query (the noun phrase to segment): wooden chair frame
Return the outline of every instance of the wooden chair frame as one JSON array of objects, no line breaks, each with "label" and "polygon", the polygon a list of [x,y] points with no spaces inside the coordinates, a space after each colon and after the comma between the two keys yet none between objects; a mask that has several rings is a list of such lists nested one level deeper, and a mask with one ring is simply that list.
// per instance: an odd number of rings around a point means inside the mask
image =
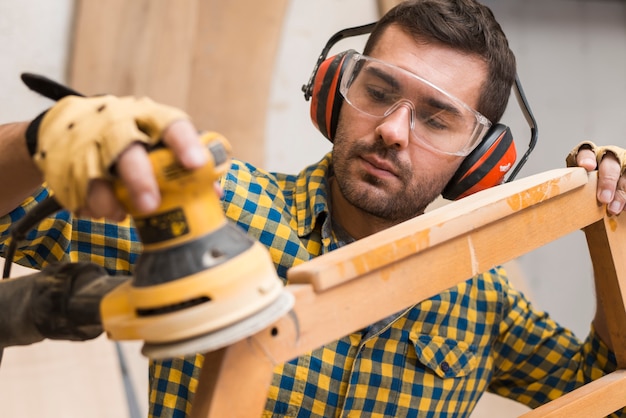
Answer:
[{"label": "wooden chair frame", "polygon": [[[620,325],[626,323],[625,299],[626,273],[626,217],[607,217],[605,207],[598,204],[595,196],[597,178],[595,173],[588,174],[581,167],[549,171],[487,190],[463,199],[290,269],[286,289],[295,296],[296,302],[292,312],[257,334],[224,349],[207,353],[193,406],[192,417],[257,417],[261,415],[275,365],[289,360],[434,295],[492,267],[506,262],[577,230],[583,229],[586,235],[594,268],[596,286],[617,358],[618,370],[523,415],[523,417],[602,417],[626,405],[626,329]],[[447,259],[446,269],[441,269],[437,260]],[[521,241],[510,237],[525,237]],[[364,301],[355,305],[354,300]]]}]

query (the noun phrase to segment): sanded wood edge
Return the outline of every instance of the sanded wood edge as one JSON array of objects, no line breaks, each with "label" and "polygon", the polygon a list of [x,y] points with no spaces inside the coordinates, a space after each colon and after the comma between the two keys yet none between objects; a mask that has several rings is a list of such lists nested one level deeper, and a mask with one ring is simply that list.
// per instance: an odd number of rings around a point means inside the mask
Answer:
[{"label": "sanded wood edge", "polygon": [[292,268],[288,272],[288,283],[310,283],[320,292],[354,279],[359,276],[391,264],[403,258],[435,246],[460,235],[479,229],[489,223],[495,223],[508,216],[525,209],[589,184],[589,176],[583,168],[564,168],[545,172],[486,190],[407,221],[303,264]]},{"label": "sanded wood edge", "polygon": [[570,418],[574,417],[595,418],[600,418],[608,415],[626,405],[626,370],[618,370],[585,385],[546,404],[520,416],[520,418]]}]

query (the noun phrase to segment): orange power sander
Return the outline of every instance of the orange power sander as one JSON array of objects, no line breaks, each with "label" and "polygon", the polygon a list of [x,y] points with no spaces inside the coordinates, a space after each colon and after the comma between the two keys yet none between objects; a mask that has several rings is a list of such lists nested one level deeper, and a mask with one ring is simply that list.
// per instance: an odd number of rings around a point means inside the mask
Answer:
[{"label": "orange power sander", "polygon": [[[152,358],[164,358],[216,350],[252,335],[270,325],[290,310],[294,302],[293,294],[286,291],[266,248],[226,218],[214,183],[230,167],[230,146],[222,136],[216,133],[204,133],[201,138],[212,158],[202,169],[186,170],[178,163],[170,150],[162,146],[151,149],[149,155],[160,189],[162,200],[159,208],[149,215],[133,212],[129,197],[121,182],[115,184],[116,193],[134,220],[143,248],[135,267],[133,277],[105,294],[100,305],[102,325],[109,338],[116,340],[144,340],[143,354]],[[44,77],[25,73],[21,78],[34,91],[55,100],[77,92]]]},{"label": "orange power sander", "polygon": [[135,268],[133,281],[122,284],[103,298],[101,309],[103,326],[109,337],[116,340],[135,339],[144,340],[143,354],[153,358],[168,357],[174,354],[210,351],[230,344],[261,330],[289,311],[293,305],[293,295],[285,291],[266,248],[226,219],[213,184],[230,166],[229,146],[223,137],[215,133],[207,133],[201,136],[213,159],[201,169],[190,171],[182,168],[167,148],[153,150],[149,154],[162,195],[162,201],[158,211],[146,216],[133,213],[123,186],[115,185],[118,196],[128,207],[144,247]]}]

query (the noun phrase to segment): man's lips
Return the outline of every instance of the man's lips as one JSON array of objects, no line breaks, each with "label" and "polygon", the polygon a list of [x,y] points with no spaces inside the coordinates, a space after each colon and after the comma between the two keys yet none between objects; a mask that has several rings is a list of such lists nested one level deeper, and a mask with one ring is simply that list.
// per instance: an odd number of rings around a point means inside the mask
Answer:
[{"label": "man's lips", "polygon": [[379,176],[383,175],[387,176],[392,175],[390,176],[399,177],[396,173],[396,165],[392,164],[387,160],[379,158],[375,155],[366,155],[361,157],[367,170]]}]

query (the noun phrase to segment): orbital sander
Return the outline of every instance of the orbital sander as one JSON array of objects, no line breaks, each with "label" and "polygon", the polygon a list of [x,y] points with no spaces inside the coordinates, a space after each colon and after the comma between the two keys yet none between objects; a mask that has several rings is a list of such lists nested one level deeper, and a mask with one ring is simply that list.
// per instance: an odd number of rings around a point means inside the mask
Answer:
[{"label": "orbital sander", "polygon": [[181,167],[167,148],[152,150],[149,154],[160,189],[162,200],[158,210],[148,215],[133,212],[126,190],[118,183],[115,188],[118,197],[126,206],[133,219],[144,248],[136,264],[132,281],[124,283],[105,296],[100,307],[103,326],[109,337],[115,340],[139,339],[144,341],[142,353],[151,358],[163,358],[215,350],[231,344],[265,328],[289,311],[294,303],[293,295],[285,290],[267,249],[226,218],[222,209],[219,196],[212,184],[230,167],[230,148],[226,140],[218,133],[205,133],[201,137],[212,158],[203,168],[191,171]]}]

